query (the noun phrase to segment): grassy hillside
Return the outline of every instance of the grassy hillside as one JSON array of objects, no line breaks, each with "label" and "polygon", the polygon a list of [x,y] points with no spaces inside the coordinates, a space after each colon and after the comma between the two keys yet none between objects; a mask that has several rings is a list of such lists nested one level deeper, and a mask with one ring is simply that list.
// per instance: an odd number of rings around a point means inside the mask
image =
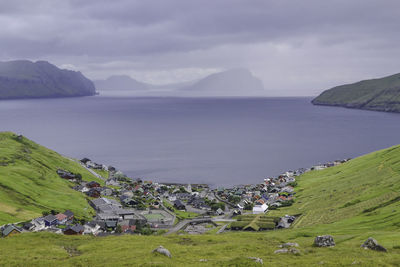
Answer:
[{"label": "grassy hillside", "polygon": [[376,152],[367,155],[350,161],[340,166],[319,171],[311,172],[299,177],[295,204],[281,211],[274,211],[270,214],[302,214],[294,227],[299,228],[327,223],[331,229],[337,229],[341,231],[345,228],[357,230],[361,229],[370,230],[400,230],[400,145],[391,148]]},{"label": "grassy hillside", "polygon": [[77,163],[63,157],[58,154],[35,143],[24,137],[20,140],[15,134],[8,132],[0,132],[0,225],[5,223],[16,222],[30,219],[41,215],[42,211],[47,211],[53,209],[61,211],[69,209],[81,216],[88,216],[91,210],[83,194],[70,188],[71,183],[58,177],[56,170],[60,168],[76,173],[81,173],[84,180],[95,180],[97,179]]},{"label": "grassy hillside", "polygon": [[[292,206],[273,211],[268,215],[302,214],[292,229],[258,232],[231,232],[220,234],[208,234],[196,236],[184,235],[156,236],[115,236],[102,238],[85,236],[77,237],[62,236],[46,233],[36,233],[24,234],[0,240],[0,265],[24,265],[28,260],[31,266],[49,266],[53,265],[70,266],[120,266],[124,265],[143,266],[155,265],[163,266],[259,266],[246,257],[261,257],[267,266],[399,266],[400,260],[400,145],[352,160],[340,166],[311,172],[299,177],[298,181],[296,202]],[[278,255],[274,253],[278,245],[285,242],[299,242],[301,255]],[[337,247],[329,248],[317,248],[312,246],[315,235],[332,234]],[[388,254],[361,249],[360,245],[370,236],[376,238],[380,244],[388,249]],[[171,259],[150,253],[161,244],[170,250],[173,256]]]},{"label": "grassy hillside", "polygon": [[351,84],[339,86],[333,88],[325,91],[311,102],[314,104],[319,105],[330,105],[364,109],[381,111],[400,112],[400,74],[394,75],[378,79],[366,80]]}]

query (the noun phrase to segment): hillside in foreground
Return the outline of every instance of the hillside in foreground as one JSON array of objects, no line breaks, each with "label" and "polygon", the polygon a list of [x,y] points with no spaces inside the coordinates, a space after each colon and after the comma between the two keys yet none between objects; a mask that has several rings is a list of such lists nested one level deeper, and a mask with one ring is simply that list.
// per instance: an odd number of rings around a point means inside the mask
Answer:
[{"label": "hillside in foreground", "polygon": [[60,69],[53,65],[45,61],[32,62],[27,60],[19,60],[15,61],[0,62],[0,99],[36,98],[50,98],[65,97],[88,96],[94,95],[96,90],[92,82],[83,75],[82,73],[73,71]]},{"label": "hillside in foreground", "polygon": [[[92,237],[88,236],[72,237],[43,233],[35,233],[23,234],[4,239],[0,244],[0,248],[4,256],[0,256],[0,265],[22,265],[29,260],[31,266],[59,265],[64,266],[107,266],[136,265],[147,266],[151,265],[164,266],[259,266],[247,257],[257,257],[262,258],[266,266],[386,266],[397,266],[400,261],[400,145],[391,148],[369,154],[350,161],[340,166],[330,168],[320,171],[313,171],[299,177],[296,189],[297,195],[296,202],[292,206],[269,212],[271,215],[296,214],[300,216],[291,229],[262,232],[228,232],[218,235],[214,232],[201,235],[138,236],[133,235],[102,237]],[[330,248],[317,248],[312,245],[316,235],[332,234],[337,246]],[[300,255],[274,254],[278,246],[285,242],[295,242],[299,244]],[[370,236],[377,239],[379,243],[388,249],[387,253],[361,249],[360,245]],[[150,252],[160,245],[168,248],[173,255],[171,259]]]},{"label": "hillside in foreground", "polygon": [[18,137],[16,134],[8,132],[0,132],[0,225],[7,223],[16,222],[27,220],[40,216],[43,211],[55,210],[62,211],[69,209],[76,213],[78,216],[87,217],[91,210],[84,195],[76,191],[71,188],[71,183],[59,177],[56,172],[58,168],[81,174],[84,180],[96,180],[97,178],[93,176],[85,169],[77,163],[62,156],[57,153],[35,143],[24,137]]},{"label": "hillside in foreground", "polygon": [[396,74],[394,75],[378,79],[365,80],[356,83],[338,86],[325,91],[316,98],[312,100],[312,104],[319,105],[339,106],[344,107],[379,111],[396,112],[400,112],[400,74]]}]

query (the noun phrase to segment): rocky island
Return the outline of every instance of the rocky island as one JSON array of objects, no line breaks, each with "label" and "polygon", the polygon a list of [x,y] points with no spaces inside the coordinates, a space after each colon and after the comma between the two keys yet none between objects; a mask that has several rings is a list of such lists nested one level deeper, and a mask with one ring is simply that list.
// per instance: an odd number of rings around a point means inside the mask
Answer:
[{"label": "rocky island", "polygon": [[61,69],[45,61],[32,62],[27,60],[18,60],[16,61],[0,62],[0,99],[40,98],[50,98],[69,97],[88,96],[95,95],[96,91],[94,84],[80,72]]}]

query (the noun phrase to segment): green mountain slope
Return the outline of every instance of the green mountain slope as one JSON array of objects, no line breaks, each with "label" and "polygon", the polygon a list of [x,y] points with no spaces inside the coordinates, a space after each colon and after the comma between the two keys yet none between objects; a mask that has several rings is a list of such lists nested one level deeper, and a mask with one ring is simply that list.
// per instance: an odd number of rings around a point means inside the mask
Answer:
[{"label": "green mountain slope", "polygon": [[280,211],[275,211],[271,214],[283,213],[288,214],[301,214],[300,219],[295,223],[295,228],[314,227],[321,225],[329,225],[331,230],[353,229],[357,230],[400,230],[400,145],[391,148],[372,153],[352,160],[340,166],[307,173],[299,178],[295,204]]},{"label": "green mountain slope", "polygon": [[53,65],[45,61],[41,61],[33,62],[25,60],[17,60],[19,61],[0,62],[0,99],[31,98],[69,97],[78,96],[87,96],[95,94],[95,88],[92,82],[79,72],[60,69]]},{"label": "green mountain slope", "polygon": [[366,80],[355,83],[335,87],[325,91],[319,96],[311,101],[316,105],[323,105],[340,106],[345,107],[381,111],[396,112],[400,112],[400,74],[397,74],[379,79]]},{"label": "green mountain slope", "polygon": [[20,138],[15,134],[7,132],[0,132],[0,225],[7,223],[27,220],[41,215],[42,211],[48,211],[52,209],[62,211],[69,209],[78,215],[84,217],[89,216],[91,210],[83,194],[72,189],[71,188],[72,183],[58,177],[56,170],[60,168],[76,173],[80,173],[84,180],[95,180],[97,179],[77,163],[61,156],[55,152],[45,148],[31,141],[24,137]]}]

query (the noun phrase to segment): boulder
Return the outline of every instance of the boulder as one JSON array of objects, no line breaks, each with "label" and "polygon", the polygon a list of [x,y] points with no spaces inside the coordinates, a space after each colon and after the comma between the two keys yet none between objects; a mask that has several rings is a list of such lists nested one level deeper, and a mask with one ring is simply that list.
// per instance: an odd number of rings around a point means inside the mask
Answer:
[{"label": "boulder", "polygon": [[335,246],[335,243],[333,237],[330,235],[325,235],[321,236],[317,236],[314,241],[314,245],[318,247],[331,247]]},{"label": "boulder", "polygon": [[277,250],[273,253],[278,254],[300,254],[300,251],[294,248],[284,248],[282,249]]},{"label": "boulder", "polygon": [[373,239],[375,238],[370,237],[360,246],[365,249],[369,249],[378,251],[383,252],[387,252],[387,249],[382,246],[378,244],[377,240]]},{"label": "boulder", "polygon": [[289,243],[285,243],[278,246],[281,248],[296,247],[299,247],[299,244],[297,243],[287,242]]},{"label": "boulder", "polygon": [[152,252],[154,253],[158,253],[160,254],[168,257],[171,258],[172,256],[169,250],[163,247],[164,246],[159,246],[159,247],[153,250]]},{"label": "boulder", "polygon": [[261,258],[253,257],[248,257],[248,259],[250,259],[257,263],[261,264],[262,266],[263,264],[263,260]]}]

